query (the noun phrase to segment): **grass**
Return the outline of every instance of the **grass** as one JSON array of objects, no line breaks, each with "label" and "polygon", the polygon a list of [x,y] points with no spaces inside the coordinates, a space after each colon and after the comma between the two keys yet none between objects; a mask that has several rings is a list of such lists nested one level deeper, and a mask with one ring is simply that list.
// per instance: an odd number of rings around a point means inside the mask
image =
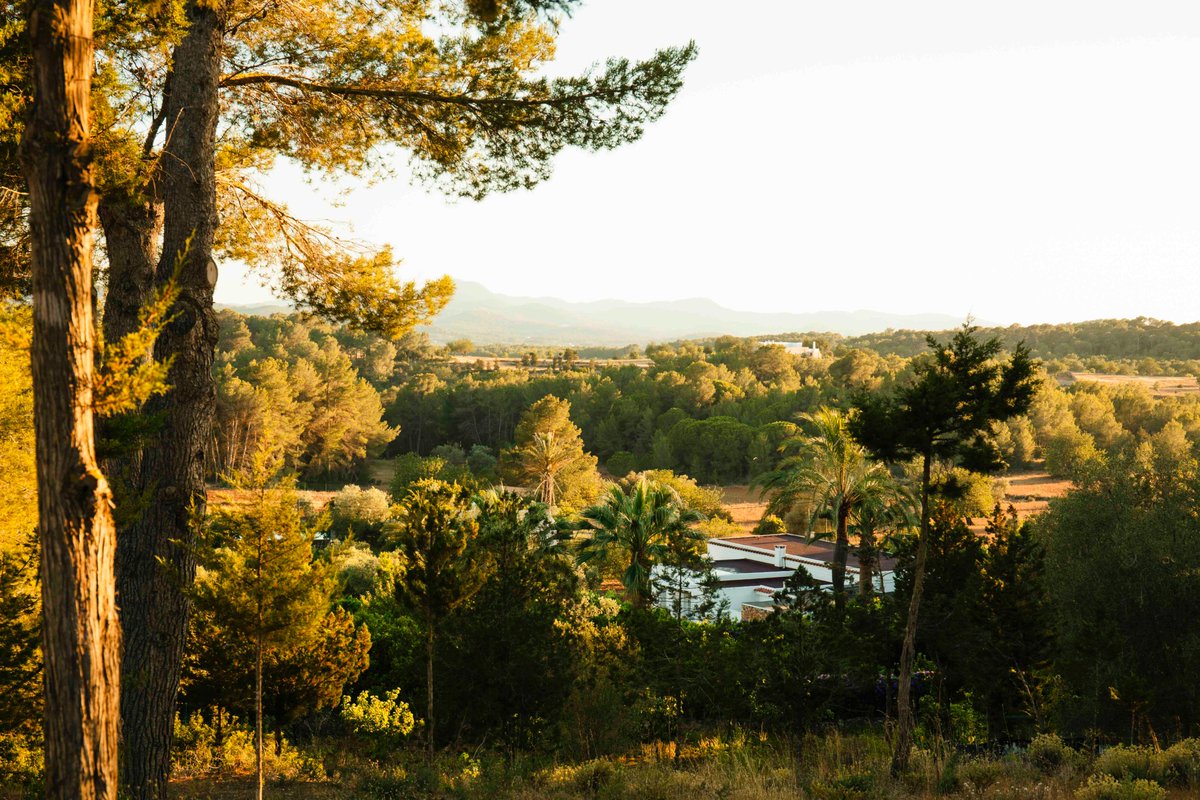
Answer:
[{"label": "grass", "polygon": [[[791,740],[736,733],[727,737],[702,738],[684,745],[677,760],[672,746],[664,743],[641,745],[621,756],[562,764],[550,758],[518,757],[511,761],[489,753],[444,755],[428,766],[416,750],[401,750],[377,760],[347,754],[347,748],[323,749],[329,777],[308,782],[294,778],[271,782],[268,796],[300,800],[434,798],[450,800],[709,800],[907,800],[943,798],[998,800],[1176,800],[1196,796],[1196,767],[1200,743],[1154,757],[1163,765],[1156,782],[1138,774],[1112,776],[1114,762],[1135,763],[1132,752],[1096,760],[1068,748],[1053,736],[1036,750],[993,757],[964,757],[945,747],[938,752],[915,749],[909,771],[895,779],[889,775],[890,753],[887,742],[877,731],[852,734],[837,732]],[[249,776],[237,775],[175,781],[170,795],[178,800],[215,800],[251,796],[254,786]],[[1188,769],[1168,770],[1172,759]]]}]

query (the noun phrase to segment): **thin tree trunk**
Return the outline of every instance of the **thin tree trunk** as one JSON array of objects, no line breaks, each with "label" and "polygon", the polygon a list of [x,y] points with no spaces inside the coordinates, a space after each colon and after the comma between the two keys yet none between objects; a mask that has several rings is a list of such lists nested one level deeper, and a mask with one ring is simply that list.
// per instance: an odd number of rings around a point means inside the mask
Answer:
[{"label": "thin tree trunk", "polygon": [[832,567],[832,583],[835,605],[839,610],[845,606],[845,580],[849,549],[848,530],[849,507],[844,503],[839,505],[836,520],[835,546]]},{"label": "thin tree trunk", "polygon": [[214,149],[223,25],[218,4],[191,0],[184,9],[190,26],[173,54],[173,71],[164,124],[167,137],[161,162],[161,196],[164,210],[163,242],[154,280],[157,286],[172,278],[183,254],[178,277],[180,294],[173,310],[175,317],[158,338],[154,354],[158,359],[173,358],[168,392],[147,404],[146,415],[161,415],[161,428],[142,451],[138,489],[148,492],[151,500],[140,516],[120,531],[118,577],[125,642],[123,677],[127,687],[122,704],[123,745],[122,778],[129,800],[160,800],[166,796],[175,701],[179,683],[189,607],[186,593],[195,575],[194,539],[197,520],[205,513],[204,448],[210,444],[215,391],[211,370],[218,331],[211,300],[216,271],[211,259],[216,220]]},{"label": "thin tree trunk", "polygon": [[262,681],[263,663],[262,652],[263,646],[260,624],[260,631],[256,639],[255,690],[256,728],[256,794],[257,800],[263,800],[264,789],[263,748],[263,702]]},{"label": "thin tree trunk", "polygon": [[878,550],[876,546],[874,529],[864,524],[860,529],[858,550],[859,568],[859,592],[861,597],[868,597],[872,592],[872,578],[878,563]]},{"label": "thin tree trunk", "polygon": [[914,568],[913,584],[899,666],[897,701],[898,710],[897,735],[891,768],[892,775],[899,775],[907,768],[914,725],[914,714],[911,701],[911,689],[919,608],[922,596],[929,542],[929,498],[931,474],[931,458],[927,453],[923,461],[921,496],[921,521],[917,553]]},{"label": "thin tree trunk", "polygon": [[43,611],[45,792],[47,799],[114,800],[117,790],[118,687],[120,638],[113,580],[115,537],[109,487],[96,461],[92,393],[95,348],[92,285],[95,202],[89,146],[89,100],[93,65],[92,0],[34,0],[30,5],[29,33],[32,51],[33,102],[22,147],[23,165],[29,188],[34,325],[31,361],[34,389],[35,431]]},{"label": "thin tree trunk", "polygon": [[432,618],[427,618],[427,639],[426,643],[427,667],[426,671],[427,687],[426,728],[427,748],[427,760],[432,763],[434,752],[434,639],[435,635]]}]

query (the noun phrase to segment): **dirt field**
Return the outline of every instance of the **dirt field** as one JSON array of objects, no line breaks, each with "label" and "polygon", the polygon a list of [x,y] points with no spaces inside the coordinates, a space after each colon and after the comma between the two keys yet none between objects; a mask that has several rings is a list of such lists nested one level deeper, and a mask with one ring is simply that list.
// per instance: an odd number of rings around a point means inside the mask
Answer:
[{"label": "dirt field", "polygon": [[723,487],[724,496],[722,506],[731,513],[734,522],[741,527],[745,535],[751,534],[761,518],[766,508],[766,504],[759,499],[759,493],[757,489],[752,489],[746,485],[732,485]]},{"label": "dirt field", "polygon": [[[254,495],[253,491],[209,487],[207,494],[210,511],[235,510],[244,508],[251,504]],[[315,510],[323,510],[337,492],[331,491],[298,490],[297,494],[300,498],[309,502]]]},{"label": "dirt field", "polygon": [[[1048,510],[1050,500],[1064,495],[1073,487],[1070,481],[1057,479],[1040,470],[1014,473],[1004,477],[1007,484],[1007,492],[1002,506],[1007,509],[1011,505],[1016,511],[1022,521]],[[983,533],[986,527],[986,518],[972,518],[970,527],[978,533]]]},{"label": "dirt field", "polygon": [[1072,372],[1059,380],[1060,385],[1066,386],[1081,382],[1090,382],[1105,385],[1136,385],[1143,386],[1149,390],[1153,397],[1167,397],[1196,394],[1200,393],[1200,384],[1194,376],[1179,377],[1175,376],[1133,376],[1097,373]]}]

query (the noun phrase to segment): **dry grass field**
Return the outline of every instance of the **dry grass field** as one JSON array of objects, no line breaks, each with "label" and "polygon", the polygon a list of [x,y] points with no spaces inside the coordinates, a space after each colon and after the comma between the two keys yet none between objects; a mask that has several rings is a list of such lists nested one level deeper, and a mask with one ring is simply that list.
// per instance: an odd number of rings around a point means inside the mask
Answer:
[{"label": "dry grass field", "polygon": [[[209,511],[234,511],[247,508],[253,501],[255,492],[250,490],[210,487],[207,492]],[[297,494],[302,500],[306,501],[317,511],[323,510],[337,492],[331,491],[297,490]]]},{"label": "dry grass field", "polygon": [[734,523],[740,527],[745,535],[750,535],[755,527],[761,519],[766,508],[766,503],[761,500],[757,489],[752,489],[746,484],[723,486],[723,506],[732,515]]}]

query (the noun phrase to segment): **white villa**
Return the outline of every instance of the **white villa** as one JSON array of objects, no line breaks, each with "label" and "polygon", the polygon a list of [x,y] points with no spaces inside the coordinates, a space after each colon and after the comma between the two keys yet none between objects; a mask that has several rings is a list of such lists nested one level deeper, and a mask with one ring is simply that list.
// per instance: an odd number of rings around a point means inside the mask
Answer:
[{"label": "white villa", "polygon": [[811,346],[807,346],[802,342],[794,342],[776,341],[772,340],[770,341],[760,341],[758,345],[763,346],[777,345],[782,347],[790,354],[808,358],[820,358],[822,354],[815,341],[813,341]]},{"label": "white villa", "polygon": [[[720,587],[720,594],[728,603],[728,615],[736,619],[745,619],[773,612],[775,595],[801,566],[824,588],[831,586],[834,543],[826,541],[809,541],[806,537],[793,534],[780,534],[708,540],[707,547]],[[889,593],[895,590],[895,559],[882,557],[873,581],[878,591]],[[701,601],[700,575],[690,580],[684,591],[682,608],[685,614]],[[846,580],[847,592],[857,591],[860,571],[858,560],[852,549],[847,561]],[[669,592],[661,592],[658,604],[669,609],[674,606],[674,596]]]}]

